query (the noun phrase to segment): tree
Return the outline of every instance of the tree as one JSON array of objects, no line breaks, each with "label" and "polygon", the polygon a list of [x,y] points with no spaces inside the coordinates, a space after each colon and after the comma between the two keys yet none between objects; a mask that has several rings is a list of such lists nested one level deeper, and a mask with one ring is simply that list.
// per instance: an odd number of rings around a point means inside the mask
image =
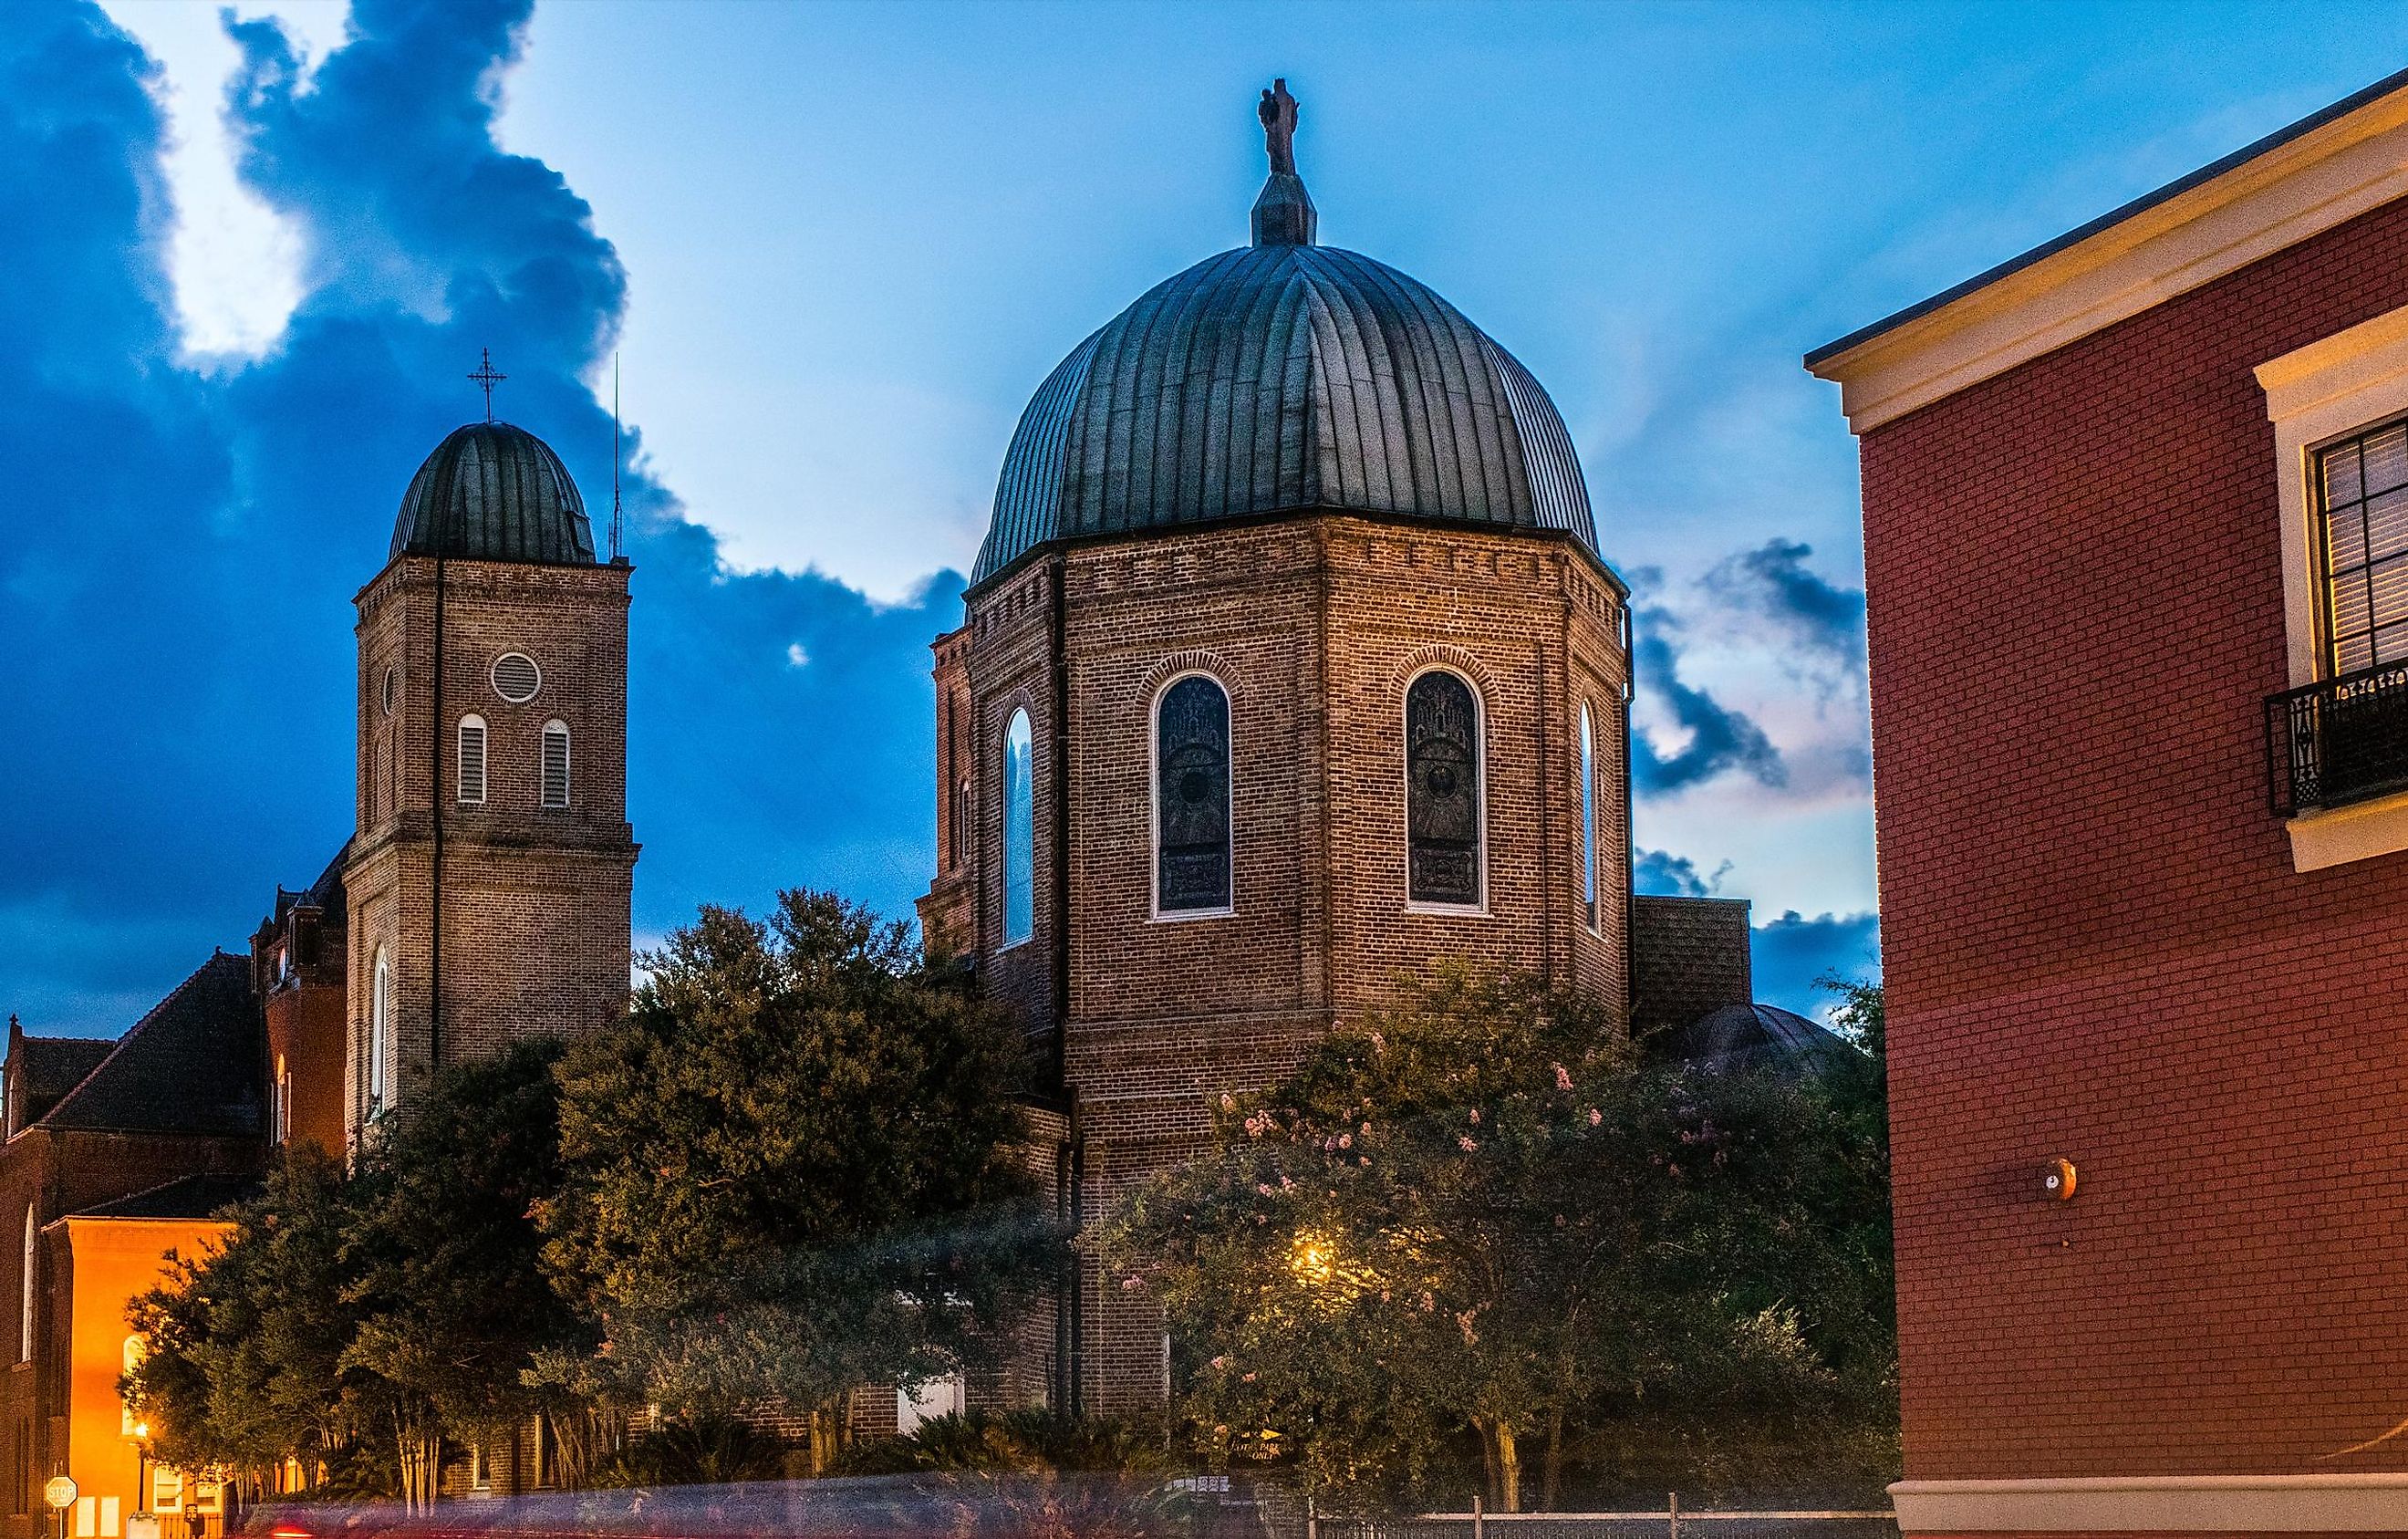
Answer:
[{"label": "tree", "polygon": [[767,921],[711,906],[642,961],[648,971],[624,1029],[580,1042],[561,1063],[564,1189],[539,1210],[559,1286],[603,1326],[605,1338],[586,1359],[552,1359],[552,1375],[697,1415],[778,1398],[812,1413],[815,1462],[834,1453],[839,1396],[864,1383],[916,1384],[984,1359],[1006,1312],[1053,1275],[1060,1240],[1037,1208],[1015,1091],[1026,1082],[1025,1043],[996,1012],[918,964],[905,930],[832,895],[787,891]]},{"label": "tree", "polygon": [[1581,1424],[1643,1417],[1709,1402],[1829,1401],[1865,1340],[1877,1339],[1846,1215],[1871,1198],[1847,1122],[1814,1085],[1641,1065],[1612,1018],[1593,1003],[1517,974],[1455,970],[1367,1024],[1330,1034],[1286,1082],[1258,1096],[1218,1098],[1213,1152],[1139,1191],[1093,1237],[1121,1287],[1157,1296],[1193,1366],[1183,1399],[1200,1425],[1244,1449],[1293,1458],[1312,1487],[1395,1502],[1427,1487],[1436,1455],[1457,1428],[1477,1432],[1493,1502],[1519,1511],[1525,1445],[1542,1448],[1543,1501],[1555,1501],[1568,1438]]},{"label": "tree", "polygon": [[539,1355],[589,1350],[595,1336],[541,1269],[542,1237],[530,1214],[559,1187],[559,1092],[552,1072],[561,1046],[547,1039],[515,1045],[497,1058],[450,1069],[409,1108],[366,1141],[346,1196],[349,1212],[342,1250],[351,1331],[342,1355],[361,1419],[391,1436],[399,1459],[405,1502],[423,1511],[435,1501],[445,1440],[467,1441],[505,1431],[538,1410],[562,1410],[563,1391],[527,1382]]},{"label": "tree", "polygon": [[136,1297],[128,1319],[146,1345],[122,1387],[149,1431],[147,1442],[153,1457],[187,1469],[219,1468],[263,1473],[291,1458],[314,1474],[341,1453],[354,1432],[352,1382],[340,1360],[351,1332],[340,1254],[346,1220],[341,1169],[308,1146],[289,1149],[268,1172],[264,1195],[231,1211],[232,1231],[210,1254],[173,1259],[167,1280]]}]

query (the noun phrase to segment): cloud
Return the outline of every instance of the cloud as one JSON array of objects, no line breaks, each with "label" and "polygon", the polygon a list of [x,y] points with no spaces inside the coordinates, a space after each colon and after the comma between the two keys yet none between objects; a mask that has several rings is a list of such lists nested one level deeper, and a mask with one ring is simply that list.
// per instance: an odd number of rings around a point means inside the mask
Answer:
[{"label": "cloud", "polygon": [[1844,914],[1826,913],[1811,918],[1790,910],[1770,922],[1754,927],[1752,943],[1754,994],[1758,1000],[1818,1017],[1834,1002],[1829,992],[1817,986],[1818,980],[1832,975],[1851,980],[1879,976],[1879,930],[1877,914],[1867,913]]},{"label": "cloud", "polygon": [[1708,875],[1700,876],[1694,860],[1658,850],[1635,848],[1632,872],[1634,891],[1644,896],[1709,897],[1729,867],[1727,862]]},{"label": "cloud", "polygon": [[1685,739],[1676,751],[1660,751],[1648,728],[1634,726],[1631,744],[1632,771],[1638,795],[1670,793],[1734,770],[1768,786],[1783,785],[1787,775],[1779,752],[1759,726],[1742,712],[1726,708],[1703,689],[1685,683],[1680,676],[1681,654],[1664,633],[1674,627],[1662,611],[1648,611],[1639,615],[1639,633],[1633,649],[1633,669],[1641,696],[1662,705]]},{"label": "cloud", "polygon": [[[180,360],[169,271],[173,229],[152,64],[93,7],[0,7],[0,228],[9,232],[10,282],[0,286],[0,456],[10,467],[10,530],[0,545],[0,1010],[22,1000],[36,1028],[122,1029],[126,998],[163,993],[211,942],[238,945],[272,895],[310,879],[351,828],[352,593],[380,568],[400,494],[423,453],[481,406],[462,377],[487,345],[509,377],[494,404],[559,450],[592,501],[609,484],[611,423],[590,389],[624,313],[626,275],[586,203],[541,161],[501,151],[494,134],[501,81],[522,47],[527,0],[432,5],[357,0],[349,40],[310,72],[273,22],[232,22],[242,57],[225,108],[244,179],[301,242],[301,295],[283,332],[261,356],[204,374]],[[820,576],[730,572],[712,533],[644,467],[640,430],[630,433],[630,816],[646,848],[637,875],[637,929],[657,934],[705,899],[756,903],[781,884],[836,886],[898,913],[924,883],[931,856],[932,697],[925,642],[958,621],[959,576],[944,573],[907,603],[884,607]]]},{"label": "cloud", "polygon": [[1860,677],[1864,669],[1865,597],[1861,590],[1841,588],[1805,568],[1813,547],[1793,539],[1775,539],[1756,549],[1727,557],[1705,573],[1700,584],[1726,611],[1753,617],[1784,640]]}]

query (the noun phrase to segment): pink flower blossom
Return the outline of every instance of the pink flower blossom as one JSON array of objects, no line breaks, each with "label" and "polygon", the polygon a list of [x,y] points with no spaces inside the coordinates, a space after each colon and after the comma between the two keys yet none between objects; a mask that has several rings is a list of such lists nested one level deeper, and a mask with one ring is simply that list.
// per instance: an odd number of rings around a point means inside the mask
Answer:
[{"label": "pink flower blossom", "polygon": [[1475,1151],[1478,1146],[1475,1141],[1468,1135],[1459,1136],[1458,1143],[1461,1151],[1468,1153]]},{"label": "pink flower blossom", "polygon": [[1573,1086],[1572,1079],[1565,1066],[1558,1063],[1553,1066],[1556,1086],[1560,1090],[1570,1091]]},{"label": "pink flower blossom", "polygon": [[1601,1123],[1601,1113],[1598,1109],[1591,1108],[1588,1113],[1588,1124],[1593,1127],[1598,1126]]},{"label": "pink flower blossom", "polygon": [[1358,1166],[1368,1168],[1371,1162],[1367,1156],[1358,1156]]},{"label": "pink flower blossom", "polygon": [[1476,1126],[1482,1120],[1480,1112],[1476,1107],[1469,1111],[1469,1121]]},{"label": "pink flower blossom", "polygon": [[1134,1291],[1142,1289],[1144,1286],[1143,1277],[1132,1274],[1124,1278],[1122,1285],[1124,1291]]},{"label": "pink flower blossom", "polygon": [[1211,1366],[1213,1370],[1218,1371],[1225,1369],[1226,1365],[1226,1356],[1217,1356],[1211,1360]]},{"label": "pink flower blossom", "polygon": [[1268,1196],[1274,1195],[1275,1190],[1269,1184],[1259,1182],[1256,1185],[1256,1189],[1259,1195]]},{"label": "pink flower blossom", "polygon": [[1383,1034],[1375,1030],[1369,1033],[1369,1040],[1376,1052],[1384,1052],[1384,1040]]},{"label": "pink flower blossom", "polygon": [[1435,1305],[1434,1294],[1430,1291],[1426,1290],[1421,1293],[1421,1306],[1425,1312],[1433,1312]]},{"label": "pink flower blossom", "polygon": [[1338,1136],[1336,1140],[1336,1147],[1342,1150],[1352,1147],[1354,1134],[1350,1133],[1345,1133]]},{"label": "pink flower blossom", "polygon": [[1294,1189],[1295,1184],[1291,1177],[1283,1174],[1280,1177],[1280,1190],[1288,1191]]},{"label": "pink flower blossom", "polygon": [[1242,1382],[1249,1383],[1254,1383],[1256,1379],[1256,1374],[1253,1372],[1248,1372],[1242,1375]]}]

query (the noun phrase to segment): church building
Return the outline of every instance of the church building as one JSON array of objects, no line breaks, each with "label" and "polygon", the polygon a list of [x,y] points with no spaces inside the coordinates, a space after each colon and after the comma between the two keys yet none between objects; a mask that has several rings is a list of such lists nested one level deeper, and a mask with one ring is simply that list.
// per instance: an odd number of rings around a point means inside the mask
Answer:
[{"label": "church building", "polygon": [[[1628,824],[1629,591],[1604,561],[1573,441],[1543,388],[1508,350],[1425,284],[1368,256],[1318,242],[1318,214],[1292,159],[1297,106],[1281,82],[1260,101],[1271,171],[1253,209],[1251,241],[1168,278],[1079,344],[1039,386],[1012,436],[959,629],[936,640],[939,870],[919,910],[932,949],[962,955],[1051,1057],[1054,1096],[1037,1115],[1067,1219],[1082,1223],[1136,1182],[1200,1148],[1211,1094],[1271,1083],[1321,1034],[1393,999],[1399,983],[1454,956],[1522,968],[1627,1010],[1635,1001]],[[1004,1393],[1096,1414],[1158,1402],[1168,1390],[1168,1355],[1155,1306],[1100,1289],[1093,1267],[1059,1302],[1040,1369]],[[1747,1001],[1745,905],[1649,899],[1649,932],[1684,943],[1702,965],[1655,969],[1687,1014]]]}]

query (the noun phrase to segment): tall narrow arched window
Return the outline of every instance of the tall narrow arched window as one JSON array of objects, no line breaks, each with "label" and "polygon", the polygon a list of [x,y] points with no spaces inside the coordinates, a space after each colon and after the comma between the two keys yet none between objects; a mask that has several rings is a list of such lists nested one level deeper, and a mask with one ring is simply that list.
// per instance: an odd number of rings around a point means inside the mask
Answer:
[{"label": "tall narrow arched window", "polygon": [[1008,946],[1027,941],[1033,933],[1033,734],[1026,711],[1014,710],[1004,737],[1003,770],[1003,945]]},{"label": "tall narrow arched window", "polygon": [[[145,1341],[139,1334],[130,1334],[122,1340],[121,1357],[122,1374],[130,1376],[141,1367],[145,1355]],[[121,1436],[127,1438],[139,1438],[147,1435],[147,1430],[136,1416],[134,1403],[131,1398],[122,1397]]]},{"label": "tall narrow arched window", "polygon": [[375,958],[372,974],[368,1053],[366,1068],[367,1109],[371,1116],[384,1108],[390,1087],[388,1077],[392,1045],[391,968],[387,952],[380,946]]},{"label": "tall narrow arched window", "polygon": [[21,1334],[19,1362],[31,1361],[34,1356],[36,1313],[36,1217],[35,1207],[29,1203],[25,1215],[21,1263]]},{"label": "tall narrow arched window", "polygon": [[566,722],[555,719],[546,723],[541,732],[541,805],[546,808],[566,808],[569,804],[570,769],[570,733]]},{"label": "tall narrow arched window", "polygon": [[1406,701],[1409,899],[1412,903],[1477,908],[1484,897],[1481,720],[1478,698],[1469,683],[1453,672],[1435,669],[1419,674],[1409,686]]},{"label": "tall narrow arched window", "polygon": [[480,716],[472,714],[462,718],[458,730],[457,798],[462,805],[477,805],[486,801],[487,764],[487,725]]},{"label": "tall narrow arched window", "polygon": [[1173,681],[1156,700],[1154,728],[1154,813],[1156,846],[1155,894],[1158,913],[1226,913],[1232,906],[1230,719],[1227,695],[1216,680],[1191,673]]},{"label": "tall narrow arched window", "polygon": [[1592,717],[1588,704],[1582,703],[1579,721],[1579,760],[1581,779],[1581,880],[1584,922],[1593,932],[1598,929],[1597,840],[1597,783]]}]

